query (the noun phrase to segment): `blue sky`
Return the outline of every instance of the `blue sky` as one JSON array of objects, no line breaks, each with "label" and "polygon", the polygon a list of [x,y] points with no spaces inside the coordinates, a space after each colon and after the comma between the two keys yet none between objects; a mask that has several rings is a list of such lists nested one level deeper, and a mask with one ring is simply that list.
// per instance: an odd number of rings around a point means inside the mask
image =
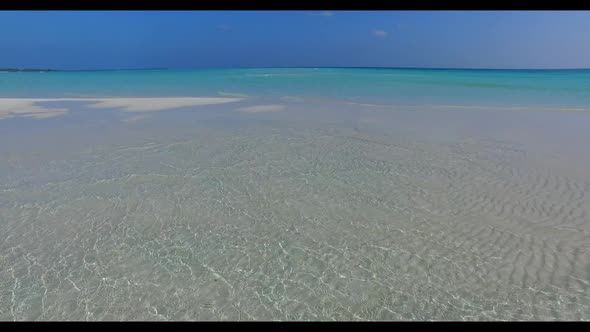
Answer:
[{"label": "blue sky", "polygon": [[0,67],[76,69],[145,68],[244,67],[290,66],[427,67],[479,68],[590,68],[590,11],[542,11],[500,12],[442,11],[338,11],[324,12],[302,11],[109,11],[19,12],[1,11],[0,16]]}]

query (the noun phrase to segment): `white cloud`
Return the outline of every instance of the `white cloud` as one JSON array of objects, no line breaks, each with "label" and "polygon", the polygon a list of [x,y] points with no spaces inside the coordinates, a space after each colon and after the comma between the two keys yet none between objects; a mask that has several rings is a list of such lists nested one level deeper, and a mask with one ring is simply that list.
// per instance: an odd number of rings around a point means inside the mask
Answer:
[{"label": "white cloud", "polygon": [[311,13],[308,15],[313,16],[318,16],[329,17],[334,16],[334,12],[332,11],[325,11],[316,13]]},{"label": "white cloud", "polygon": [[388,36],[388,32],[387,32],[383,30],[375,30],[374,33],[374,35],[380,38],[384,38]]}]

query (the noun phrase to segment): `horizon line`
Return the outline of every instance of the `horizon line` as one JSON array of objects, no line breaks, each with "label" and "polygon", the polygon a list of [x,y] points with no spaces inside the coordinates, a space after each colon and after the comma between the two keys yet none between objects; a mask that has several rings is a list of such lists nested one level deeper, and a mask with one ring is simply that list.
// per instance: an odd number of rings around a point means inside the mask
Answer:
[{"label": "horizon line", "polygon": [[65,72],[109,71],[128,71],[151,70],[189,70],[212,69],[317,69],[395,69],[418,70],[478,70],[501,71],[557,71],[580,70],[590,70],[590,67],[586,68],[483,68],[461,67],[398,67],[376,66],[251,66],[223,66],[219,67],[198,67],[176,68],[161,67],[145,68],[119,68],[97,69],[66,69],[44,68],[20,68],[8,67],[4,68],[0,67],[0,72],[5,71],[15,72],[24,71],[33,72],[42,71]]}]

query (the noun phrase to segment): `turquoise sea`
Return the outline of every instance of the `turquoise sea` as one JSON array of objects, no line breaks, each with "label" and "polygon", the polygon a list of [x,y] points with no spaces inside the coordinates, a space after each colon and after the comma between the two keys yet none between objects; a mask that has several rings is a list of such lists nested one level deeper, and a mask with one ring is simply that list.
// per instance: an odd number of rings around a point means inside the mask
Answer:
[{"label": "turquoise sea", "polygon": [[502,106],[534,106],[568,108],[587,107],[590,103],[590,70],[480,70],[442,69],[288,68],[253,68],[249,69],[144,70],[88,71],[29,73],[0,73],[0,97],[37,97],[122,96],[209,96],[227,93],[245,94],[255,96],[290,96],[326,98],[373,102],[390,102],[415,105],[435,104]]},{"label": "turquoise sea", "polygon": [[0,73],[0,320],[422,320],[590,320],[590,70],[473,70],[310,68],[89,71],[29,73]]}]

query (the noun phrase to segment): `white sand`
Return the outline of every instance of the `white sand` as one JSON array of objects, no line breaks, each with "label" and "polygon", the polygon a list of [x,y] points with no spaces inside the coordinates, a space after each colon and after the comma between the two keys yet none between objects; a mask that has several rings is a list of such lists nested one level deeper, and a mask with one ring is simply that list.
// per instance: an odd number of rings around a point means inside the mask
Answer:
[{"label": "white sand", "polygon": [[239,101],[243,99],[237,98],[205,97],[176,97],[156,98],[146,97],[144,98],[0,98],[0,119],[16,117],[29,117],[38,119],[62,115],[67,113],[68,109],[55,107],[43,106],[38,105],[39,102],[58,102],[71,101],[92,102],[88,107],[94,108],[115,108],[130,112],[147,112],[178,108],[183,107],[219,104]]},{"label": "white sand", "polygon": [[19,116],[35,118],[45,118],[62,115],[66,113],[68,109],[62,108],[53,108],[37,106],[35,103],[46,100],[40,99],[22,99],[4,98],[0,98],[0,119],[10,118]]}]

